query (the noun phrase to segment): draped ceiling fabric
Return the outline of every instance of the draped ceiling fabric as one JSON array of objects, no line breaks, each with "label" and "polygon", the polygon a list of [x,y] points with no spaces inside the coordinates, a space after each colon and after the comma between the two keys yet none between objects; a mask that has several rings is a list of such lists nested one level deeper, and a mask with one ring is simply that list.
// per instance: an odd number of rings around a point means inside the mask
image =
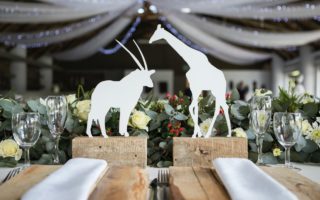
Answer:
[{"label": "draped ceiling fabric", "polygon": [[[270,59],[272,54],[271,50],[275,50],[299,46],[318,41],[320,37],[320,29],[287,31],[283,33],[265,29],[244,26],[240,24],[226,23],[223,19],[241,20],[246,19],[261,22],[265,20],[293,20],[320,19],[320,3],[307,3],[296,0],[190,0],[147,0],[157,7],[159,17],[163,15],[169,23],[187,38],[197,45],[205,48],[206,52],[218,58],[234,64],[245,65]],[[92,33],[89,38],[87,37],[78,44],[53,54],[56,59],[65,60],[77,60],[91,56],[116,38],[137,16],[137,10],[145,5],[142,0],[39,0],[32,3],[22,2],[0,1],[0,23],[18,24],[29,24],[34,26],[38,24],[62,24],[57,27],[27,32],[23,31],[7,32],[0,33],[0,42],[10,46],[19,45],[24,45],[28,48],[35,47],[39,48],[70,41]]]}]

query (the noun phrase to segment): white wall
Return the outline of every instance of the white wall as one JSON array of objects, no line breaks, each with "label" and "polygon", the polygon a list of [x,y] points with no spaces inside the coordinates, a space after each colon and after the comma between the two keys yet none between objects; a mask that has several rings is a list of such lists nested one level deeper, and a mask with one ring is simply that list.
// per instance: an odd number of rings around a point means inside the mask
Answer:
[{"label": "white wall", "polygon": [[229,90],[229,82],[232,81],[233,81],[234,85],[235,88],[239,82],[243,80],[244,84],[249,86],[249,88],[250,94],[253,90],[252,85],[255,80],[257,83],[257,87],[260,88],[262,84],[263,85],[266,85],[267,88],[270,88],[272,83],[271,82],[271,78],[270,71],[266,70],[223,70],[225,77],[227,81],[227,87]]}]

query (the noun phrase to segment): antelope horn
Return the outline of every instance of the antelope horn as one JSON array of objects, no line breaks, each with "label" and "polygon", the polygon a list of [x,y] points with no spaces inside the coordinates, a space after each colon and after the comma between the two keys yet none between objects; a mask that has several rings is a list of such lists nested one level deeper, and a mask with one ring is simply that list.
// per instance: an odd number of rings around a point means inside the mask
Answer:
[{"label": "antelope horn", "polygon": [[134,56],[135,55],[131,53],[122,43],[117,40],[115,41],[122,46],[130,55],[134,60],[138,66],[141,70],[145,70],[144,69],[141,65],[141,64],[138,59]]},{"label": "antelope horn", "polygon": [[145,70],[148,70],[147,64],[144,56],[141,50],[135,40],[133,40],[133,41],[138,49],[140,53],[143,60],[144,66],[145,66]]}]

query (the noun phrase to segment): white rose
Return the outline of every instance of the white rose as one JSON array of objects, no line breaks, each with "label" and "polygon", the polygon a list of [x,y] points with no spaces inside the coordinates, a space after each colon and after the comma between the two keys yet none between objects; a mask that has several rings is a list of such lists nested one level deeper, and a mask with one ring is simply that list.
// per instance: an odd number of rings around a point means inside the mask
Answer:
[{"label": "white rose", "polygon": [[147,126],[149,122],[151,119],[150,117],[143,112],[141,111],[134,111],[132,115],[131,116],[129,123],[129,125],[135,128],[142,129],[148,131],[148,127]]},{"label": "white rose", "polygon": [[66,97],[68,104],[72,104],[73,103],[76,101],[76,95],[74,94],[69,94],[71,95],[67,95]]},{"label": "white rose", "polygon": [[240,137],[247,138],[247,135],[245,131],[241,128],[236,128],[232,131],[234,132],[236,137]]},{"label": "white rose", "polygon": [[22,150],[20,149],[18,145],[14,140],[10,139],[5,139],[7,140],[3,140],[0,144],[0,156],[4,157],[14,157],[16,161],[20,159],[22,154]]},{"label": "white rose", "polygon": [[[200,129],[202,134],[207,134],[207,133],[209,130],[209,128],[212,122],[212,118],[209,118],[207,119],[200,124]],[[213,128],[211,134],[213,137],[215,134],[216,130],[217,129]]]},{"label": "white rose", "polygon": [[81,120],[83,121],[87,121],[88,119],[88,115],[90,111],[91,103],[91,101],[89,100],[85,100],[77,102],[75,112],[74,114]]},{"label": "white rose", "polygon": [[310,123],[309,124],[308,120],[303,120],[302,122],[302,126],[301,130],[303,135],[307,135],[312,131],[312,127]]}]

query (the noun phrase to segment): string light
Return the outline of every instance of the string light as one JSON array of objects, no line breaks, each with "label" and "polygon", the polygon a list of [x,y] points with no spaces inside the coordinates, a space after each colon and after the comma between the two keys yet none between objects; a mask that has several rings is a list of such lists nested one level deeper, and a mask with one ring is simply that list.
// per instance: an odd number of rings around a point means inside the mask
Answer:
[{"label": "string light", "polygon": [[183,42],[187,45],[194,49],[198,50],[204,53],[207,53],[207,50],[206,49],[195,44],[188,39],[177,31],[166,19],[166,18],[162,16],[159,18],[161,21],[169,31]]},{"label": "string light", "polygon": [[[137,17],[136,19],[129,30],[125,35],[120,41],[124,46],[132,36],[134,32],[135,32],[137,27],[140,23],[141,21],[141,17]],[[103,48],[102,48],[98,51],[103,54],[108,55],[116,53],[120,48],[121,50],[121,46],[118,44],[112,48],[107,49]]]}]

